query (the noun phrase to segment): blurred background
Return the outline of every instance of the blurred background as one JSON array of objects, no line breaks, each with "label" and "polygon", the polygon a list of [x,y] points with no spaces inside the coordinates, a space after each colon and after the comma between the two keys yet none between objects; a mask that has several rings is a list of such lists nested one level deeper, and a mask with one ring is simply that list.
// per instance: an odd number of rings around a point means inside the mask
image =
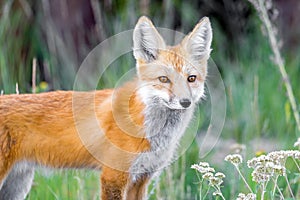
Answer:
[{"label": "blurred background", "polygon": [[[272,150],[292,148],[294,142],[299,135],[283,82],[279,71],[272,60],[273,54],[264,28],[253,6],[247,0],[162,0],[120,1],[106,0],[1,0],[0,8],[0,89],[4,94],[15,93],[17,82],[19,93],[32,93],[32,72],[34,60],[36,59],[36,76],[37,92],[42,92],[56,90],[72,90],[76,73],[84,59],[93,48],[107,38],[125,30],[133,29],[138,18],[142,15],[147,15],[157,26],[188,33],[203,16],[208,16],[211,20],[214,34],[212,58],[220,70],[226,88],[227,104],[227,113],[225,125],[220,140],[212,152],[204,159],[216,164],[225,171],[227,165],[221,164],[226,154],[240,147],[246,157],[252,157],[259,153],[268,152]],[[300,0],[273,0],[268,2],[268,12],[277,33],[278,43],[281,47],[281,52],[285,60],[285,64],[298,105],[300,97],[299,83],[300,75]],[[200,105],[200,119],[199,136],[193,143],[185,155],[164,173],[160,181],[152,186],[155,190],[151,198],[188,199],[194,199],[197,189],[195,174],[188,168],[192,164],[199,161],[199,138],[207,129],[210,117],[209,97]],[[97,176],[91,172],[83,173],[74,171],[67,173],[63,176],[54,174],[45,179],[38,172],[35,182],[35,186],[27,199],[37,199],[43,197],[47,199],[58,199],[73,198],[86,199],[93,194],[93,198],[99,198]],[[125,72],[134,67],[134,60],[131,54],[114,62],[98,85],[99,89],[107,87],[113,87],[116,82]],[[239,185],[237,181],[231,184],[233,188],[224,191],[228,199],[237,193]],[[217,140],[217,138],[209,138],[204,145]],[[57,184],[61,182],[64,186]]]}]

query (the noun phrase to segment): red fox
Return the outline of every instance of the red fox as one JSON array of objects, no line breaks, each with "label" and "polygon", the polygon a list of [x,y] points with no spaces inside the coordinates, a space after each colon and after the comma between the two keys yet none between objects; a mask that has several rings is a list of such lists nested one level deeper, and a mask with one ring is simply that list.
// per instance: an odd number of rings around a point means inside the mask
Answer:
[{"label": "red fox", "polygon": [[208,17],[202,18],[192,31],[177,46],[167,46],[165,42],[150,20],[143,16],[138,21],[133,33],[133,53],[136,60],[137,75],[133,80],[116,89],[108,89],[91,92],[59,91],[37,94],[7,95],[0,96],[0,199],[11,200],[24,199],[29,191],[33,180],[35,166],[46,166],[56,168],[87,168],[101,170],[101,196],[103,200],[112,199],[142,200],[147,198],[147,188],[149,181],[170,163],[177,146],[193,114],[194,110],[204,93],[204,84],[207,72],[207,62],[211,53],[212,31]]}]

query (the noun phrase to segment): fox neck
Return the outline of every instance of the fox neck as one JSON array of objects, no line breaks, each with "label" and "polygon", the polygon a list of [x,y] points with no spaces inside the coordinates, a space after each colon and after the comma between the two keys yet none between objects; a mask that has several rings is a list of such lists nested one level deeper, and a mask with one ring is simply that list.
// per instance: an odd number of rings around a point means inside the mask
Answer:
[{"label": "fox neck", "polygon": [[174,110],[170,109],[164,105],[160,104],[154,100],[151,103],[151,100],[146,103],[143,111],[144,119],[144,129],[145,135],[150,145],[150,149],[147,151],[140,154],[134,161],[132,165],[129,170],[131,175],[132,180],[135,181],[144,176],[148,176],[150,177],[155,174],[159,174],[161,170],[171,163],[174,154],[177,146],[192,116],[194,110],[193,106],[188,109],[184,110]]},{"label": "fox neck", "polygon": [[174,146],[175,148],[178,143],[184,132],[190,120],[194,110],[193,105],[191,108],[183,110],[176,110],[168,108],[164,105],[152,103],[151,105],[145,105],[144,116],[145,116],[144,120],[145,130],[146,136],[150,143],[151,147],[151,151],[163,150],[164,149],[169,149]]}]

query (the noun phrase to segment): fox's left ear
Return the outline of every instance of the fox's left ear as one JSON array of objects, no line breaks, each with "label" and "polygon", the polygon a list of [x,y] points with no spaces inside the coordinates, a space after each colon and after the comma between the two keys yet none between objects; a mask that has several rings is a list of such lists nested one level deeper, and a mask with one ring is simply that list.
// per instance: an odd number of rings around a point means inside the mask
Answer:
[{"label": "fox's left ear", "polygon": [[144,60],[146,62],[150,62],[156,59],[158,55],[158,51],[165,48],[165,43],[163,39],[156,29],[153,24],[147,17],[143,16],[142,16],[137,23],[133,33],[133,44],[134,42],[133,53],[135,58]]},{"label": "fox's left ear", "polygon": [[203,17],[195,27],[192,32],[183,39],[182,44],[183,47],[191,57],[192,61],[199,61],[202,59],[208,59],[211,51],[212,34],[212,30],[209,18],[207,17]]}]

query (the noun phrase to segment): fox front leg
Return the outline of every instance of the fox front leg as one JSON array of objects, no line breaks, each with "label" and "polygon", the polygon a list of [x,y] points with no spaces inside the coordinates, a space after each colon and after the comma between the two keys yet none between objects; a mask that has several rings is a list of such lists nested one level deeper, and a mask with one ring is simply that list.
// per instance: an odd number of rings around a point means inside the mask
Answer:
[{"label": "fox front leg", "polygon": [[133,183],[130,183],[128,186],[128,188],[126,194],[126,199],[129,200],[145,200],[147,196],[147,189],[150,178],[145,176],[146,177],[143,177]]},{"label": "fox front leg", "polygon": [[102,200],[123,200],[125,196],[125,192],[128,180],[128,173],[120,171],[107,167],[103,167],[102,172],[101,178],[101,182],[102,196],[101,194]]}]

